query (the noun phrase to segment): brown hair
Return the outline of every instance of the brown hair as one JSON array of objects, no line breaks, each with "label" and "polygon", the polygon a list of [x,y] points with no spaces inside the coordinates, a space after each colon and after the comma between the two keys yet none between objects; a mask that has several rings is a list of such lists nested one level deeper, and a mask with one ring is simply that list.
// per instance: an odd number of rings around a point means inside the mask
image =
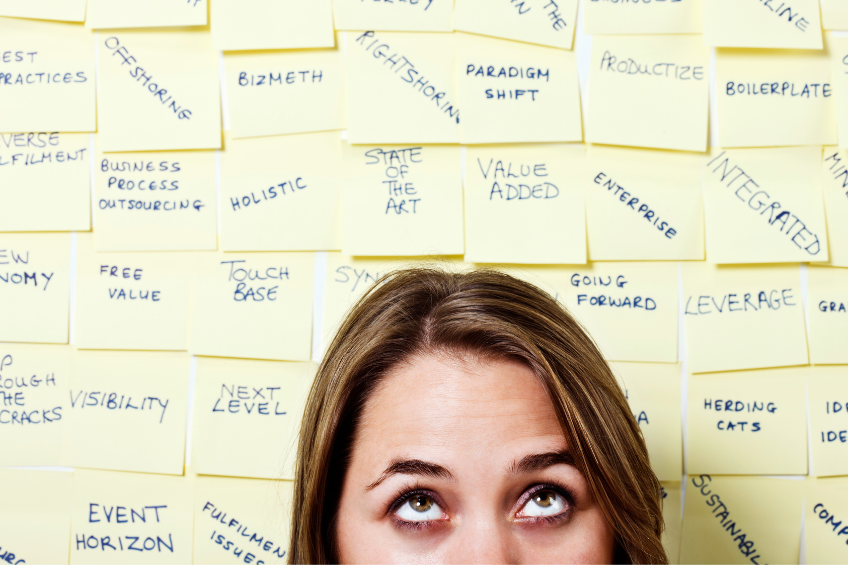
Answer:
[{"label": "brown hair", "polygon": [[660,540],[663,527],[661,488],[651,466],[643,437],[615,377],[591,338],[556,300],[536,286],[497,271],[481,270],[459,273],[427,268],[399,270],[381,278],[347,315],[327,351],[310,392],[304,414],[297,453],[289,563],[325,563],[338,561],[334,541],[334,522],[359,416],[375,386],[391,367],[413,356],[435,350],[468,352],[486,356],[515,359],[530,367],[545,386],[576,462],[616,537],[616,562],[667,563],[667,558]]}]

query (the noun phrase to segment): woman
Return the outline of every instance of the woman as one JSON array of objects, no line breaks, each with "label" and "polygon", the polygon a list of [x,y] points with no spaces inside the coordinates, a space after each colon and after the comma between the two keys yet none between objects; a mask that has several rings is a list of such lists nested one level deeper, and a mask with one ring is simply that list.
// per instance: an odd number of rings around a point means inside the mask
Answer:
[{"label": "woman", "polygon": [[661,488],[651,468],[643,438],[614,376],[591,339],[558,302],[533,285],[495,271],[453,273],[430,269],[409,269],[385,276],[353,307],[327,351],[307,401],[298,448],[290,554],[290,563],[365,562],[503,562],[667,563],[662,544]]}]

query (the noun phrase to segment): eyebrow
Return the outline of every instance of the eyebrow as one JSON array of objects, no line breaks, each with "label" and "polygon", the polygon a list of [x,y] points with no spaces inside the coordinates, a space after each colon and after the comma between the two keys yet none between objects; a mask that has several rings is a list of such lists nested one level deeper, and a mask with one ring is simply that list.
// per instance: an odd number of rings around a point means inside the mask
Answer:
[{"label": "eyebrow", "polygon": [[392,461],[377,480],[366,487],[365,490],[369,491],[375,488],[391,476],[398,475],[415,475],[447,480],[454,480],[453,475],[444,467],[437,464],[415,459],[411,460],[401,460],[397,459]]},{"label": "eyebrow", "polygon": [[563,464],[575,467],[575,461],[571,452],[566,449],[562,450],[528,455],[517,461],[514,461],[508,468],[509,473],[514,475],[528,473],[543,470],[553,466]]}]

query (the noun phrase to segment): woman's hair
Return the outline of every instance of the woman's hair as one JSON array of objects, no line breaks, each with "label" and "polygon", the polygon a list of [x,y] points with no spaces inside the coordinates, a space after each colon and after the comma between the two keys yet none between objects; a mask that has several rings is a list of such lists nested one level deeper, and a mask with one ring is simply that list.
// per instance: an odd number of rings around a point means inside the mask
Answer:
[{"label": "woman's hair", "polygon": [[358,424],[365,403],[389,370],[414,356],[436,352],[467,353],[480,357],[516,360],[528,366],[544,384],[577,465],[616,537],[616,562],[667,563],[667,558],[660,540],[663,527],[661,486],[652,470],[644,440],[623,393],[607,363],[588,334],[553,297],[533,285],[497,271],[481,270],[460,273],[428,268],[412,268],[385,275],[350,311],[329,347],[319,369],[307,401],[297,451],[289,563],[325,563],[338,561],[334,532],[339,500]]}]

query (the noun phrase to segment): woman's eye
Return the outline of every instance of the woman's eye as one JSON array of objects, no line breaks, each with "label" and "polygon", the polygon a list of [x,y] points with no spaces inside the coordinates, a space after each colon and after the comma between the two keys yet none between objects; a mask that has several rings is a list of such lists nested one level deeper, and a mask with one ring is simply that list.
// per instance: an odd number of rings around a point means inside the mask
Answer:
[{"label": "woman's eye", "polygon": [[533,494],[518,513],[518,517],[547,517],[559,515],[566,510],[566,501],[562,496],[551,490],[540,490]]},{"label": "woman's eye", "polygon": [[439,520],[444,519],[445,513],[431,497],[424,495],[415,495],[404,502],[395,512],[396,516],[402,520],[410,522],[419,522]]}]

